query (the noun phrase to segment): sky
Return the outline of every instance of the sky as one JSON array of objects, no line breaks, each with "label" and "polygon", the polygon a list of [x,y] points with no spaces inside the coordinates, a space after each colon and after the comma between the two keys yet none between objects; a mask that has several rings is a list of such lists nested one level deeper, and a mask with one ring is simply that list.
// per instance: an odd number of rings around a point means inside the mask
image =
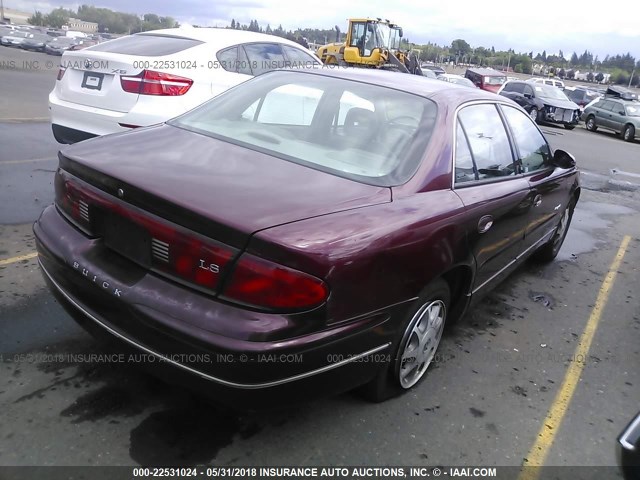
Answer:
[{"label": "sky", "polygon": [[255,18],[264,29],[268,23],[274,28],[281,24],[286,31],[301,28],[332,28],[337,24],[344,33],[349,17],[379,17],[388,19],[402,26],[407,39],[415,43],[431,42],[440,45],[450,45],[453,39],[462,38],[472,46],[495,47],[497,51],[512,48],[517,52],[545,52],[557,54],[560,49],[568,59],[574,51],[580,54],[586,49],[603,59],[608,54],[624,54],[628,52],[640,60],[640,2],[623,2],[624,7],[607,10],[605,4],[584,1],[538,0],[526,2],[501,0],[483,0],[433,1],[405,0],[398,2],[387,0],[327,0],[308,2],[296,0],[132,0],[86,0],[78,2],[67,0],[3,0],[6,7],[28,12],[39,10],[45,13],[59,6],[76,10],[82,3],[124,12],[140,14],[149,13],[173,17],[180,22],[209,26],[227,26],[232,18],[244,24]]}]

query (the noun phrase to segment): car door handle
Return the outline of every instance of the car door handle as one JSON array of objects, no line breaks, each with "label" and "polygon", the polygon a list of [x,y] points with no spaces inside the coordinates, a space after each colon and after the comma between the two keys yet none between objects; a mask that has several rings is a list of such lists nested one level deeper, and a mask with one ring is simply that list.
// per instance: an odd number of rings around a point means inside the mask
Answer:
[{"label": "car door handle", "polygon": [[481,217],[479,221],[478,222],[478,232],[482,234],[483,233],[485,233],[492,227],[493,223],[493,217],[490,215],[486,215],[482,217]]},{"label": "car door handle", "polygon": [[537,194],[534,199],[533,206],[536,207],[540,206],[542,203],[542,195],[538,194]]}]

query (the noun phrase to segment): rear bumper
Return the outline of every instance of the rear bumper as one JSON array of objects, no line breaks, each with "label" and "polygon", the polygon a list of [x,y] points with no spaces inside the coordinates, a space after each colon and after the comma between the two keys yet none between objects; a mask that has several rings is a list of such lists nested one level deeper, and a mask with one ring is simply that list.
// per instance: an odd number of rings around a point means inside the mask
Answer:
[{"label": "rear bumper", "polygon": [[261,314],[225,304],[141,270],[134,264],[105,249],[99,239],[89,239],[73,227],[51,205],[34,225],[40,264],[45,280],[60,302],[79,324],[96,336],[109,338],[140,354],[133,362],[146,369],[214,396],[221,402],[250,408],[337,393],[367,382],[389,358],[393,334],[391,311],[377,312],[360,319],[301,333],[299,324],[313,322],[314,311],[295,315]]},{"label": "rear bumper", "polygon": [[56,88],[49,95],[49,105],[52,123],[60,128],[64,128],[90,136],[98,136],[129,131],[133,128],[158,124],[183,113],[197,104],[191,105],[184,100],[173,97],[140,96],[128,112],[122,112],[84,105],[63,100],[59,97]]},{"label": "rear bumper", "polygon": [[71,144],[75,143],[95,137],[96,135],[82,131],[62,126],[54,123],[52,125],[52,129],[55,140],[59,143],[64,144]]}]

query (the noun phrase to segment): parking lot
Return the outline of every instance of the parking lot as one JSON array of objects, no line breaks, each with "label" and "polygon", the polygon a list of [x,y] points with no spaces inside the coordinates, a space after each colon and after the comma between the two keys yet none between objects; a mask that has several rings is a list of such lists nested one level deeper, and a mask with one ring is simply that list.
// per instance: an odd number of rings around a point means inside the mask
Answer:
[{"label": "parking lot", "polygon": [[[44,207],[52,203],[57,149],[47,120],[47,96],[55,80],[59,58],[4,48],[0,52],[16,62],[16,66],[0,69],[0,333],[0,405],[4,416],[0,437],[0,465],[184,465],[214,463],[221,465],[446,465],[516,466],[542,457],[546,466],[615,466],[615,438],[637,410],[640,393],[640,308],[637,297],[640,255],[640,142],[626,143],[611,133],[588,133],[582,125],[572,131],[550,126],[542,128],[552,146],[573,152],[582,171],[583,191],[566,241],[557,260],[544,268],[528,262],[458,323],[448,328],[435,365],[426,380],[408,394],[381,404],[369,404],[350,393],[274,411],[237,413],[220,409],[203,398],[138,371],[134,365],[108,361],[97,355],[106,351],[70,319],[46,288],[36,262],[32,225]],[[40,60],[37,67],[22,60]],[[612,468],[602,478],[617,475]]]}]

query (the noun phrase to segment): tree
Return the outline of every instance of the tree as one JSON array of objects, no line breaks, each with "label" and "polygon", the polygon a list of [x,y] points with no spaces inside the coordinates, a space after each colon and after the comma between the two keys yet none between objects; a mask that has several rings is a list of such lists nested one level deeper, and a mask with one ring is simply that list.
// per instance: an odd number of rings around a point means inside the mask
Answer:
[{"label": "tree", "polygon": [[44,24],[45,18],[42,12],[36,10],[34,14],[28,19],[28,23],[32,25],[43,26]]},{"label": "tree", "polygon": [[75,15],[75,12],[60,7],[53,10],[48,14],[44,18],[44,23],[54,28],[60,29],[62,26],[67,24],[69,18]]},{"label": "tree", "polygon": [[600,83],[604,80],[604,76],[603,73],[599,72],[595,75],[595,80],[599,83]]},{"label": "tree", "polygon": [[566,77],[566,73],[563,67],[558,71],[557,75],[562,79],[564,79]]},{"label": "tree", "polygon": [[570,61],[571,66],[578,66],[579,64],[579,60],[578,56],[576,52],[573,52]]},{"label": "tree", "polygon": [[235,19],[232,19],[230,27],[231,29],[235,29],[236,28],[236,24]]},{"label": "tree", "polygon": [[470,53],[472,49],[471,48],[470,46],[465,40],[461,39],[454,39],[451,45],[451,50],[455,53],[461,56]]},{"label": "tree", "polygon": [[586,77],[588,82],[593,82],[594,80],[594,74],[591,72],[589,72]]},{"label": "tree", "polygon": [[574,79],[575,77],[575,73],[573,69],[566,71],[566,77],[569,79]]}]

